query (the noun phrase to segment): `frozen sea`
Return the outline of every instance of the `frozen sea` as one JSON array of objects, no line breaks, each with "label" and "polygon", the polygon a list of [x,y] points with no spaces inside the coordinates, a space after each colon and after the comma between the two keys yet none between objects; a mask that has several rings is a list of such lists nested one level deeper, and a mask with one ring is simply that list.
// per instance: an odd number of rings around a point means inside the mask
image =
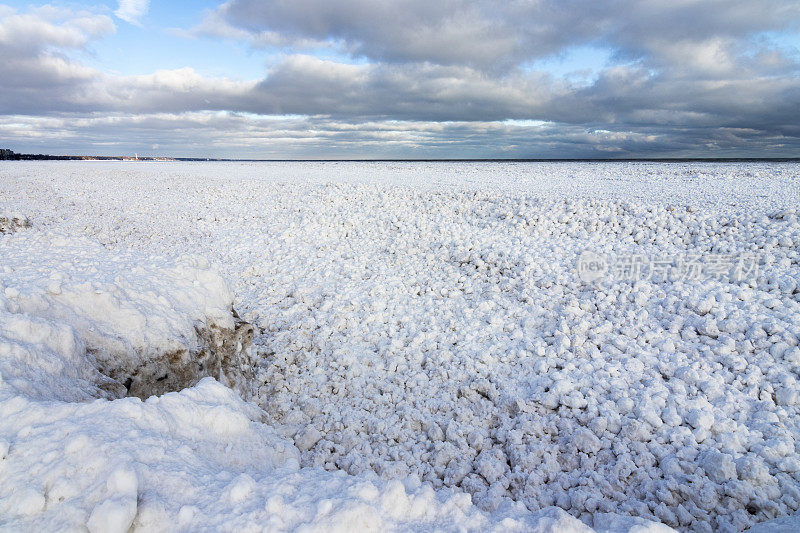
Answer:
[{"label": "frozen sea", "polygon": [[[0,477],[0,527],[170,530],[231,529],[380,529],[629,531],[633,528],[738,531],[796,514],[800,504],[800,222],[800,165],[794,163],[96,162],[0,162],[0,219],[27,221],[0,234]],[[193,335],[193,325],[221,320],[230,305],[255,328],[253,370],[236,395],[214,379],[160,398],[101,399],[94,364],[125,352],[129,360],[166,352]]]}]

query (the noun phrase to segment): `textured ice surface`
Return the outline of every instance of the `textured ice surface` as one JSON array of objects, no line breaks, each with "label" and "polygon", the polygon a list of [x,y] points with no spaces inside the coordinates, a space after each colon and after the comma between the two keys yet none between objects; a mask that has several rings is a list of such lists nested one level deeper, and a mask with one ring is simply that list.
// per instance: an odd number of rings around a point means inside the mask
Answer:
[{"label": "textured ice surface", "polygon": [[[3,201],[42,227],[99,240],[109,251],[132,250],[176,257],[186,253],[203,255],[229,282],[239,310],[260,329],[255,341],[262,365],[252,388],[270,430],[297,445],[301,469],[294,487],[318,505],[317,475],[339,500],[334,478],[346,485],[368,478],[378,492],[391,491],[392,480],[406,479],[406,490],[425,492],[427,485],[466,492],[485,514],[470,506],[478,522],[437,522],[452,527],[480,528],[505,516],[543,521],[546,516],[522,514],[519,506],[565,521],[550,506],[557,506],[600,530],[638,527],[634,516],[692,530],[739,529],[796,511],[800,502],[797,438],[800,307],[798,292],[800,169],[794,165],[601,164],[215,164],[29,163],[0,166]],[[634,254],[655,258],[758,253],[760,275],[738,282],[722,279],[581,282],[574,263],[584,249],[616,258]],[[245,468],[248,478],[231,478],[228,502],[267,498],[257,511],[242,506],[241,519],[258,516],[286,520],[281,501],[261,493],[266,478]],[[177,511],[190,525],[203,523],[221,504],[209,499]],[[23,499],[35,517],[41,502],[36,486]],[[372,502],[352,516],[389,516]],[[124,517],[124,503],[98,511],[100,517]],[[306,507],[297,520],[274,525],[289,528],[312,519]]]}]

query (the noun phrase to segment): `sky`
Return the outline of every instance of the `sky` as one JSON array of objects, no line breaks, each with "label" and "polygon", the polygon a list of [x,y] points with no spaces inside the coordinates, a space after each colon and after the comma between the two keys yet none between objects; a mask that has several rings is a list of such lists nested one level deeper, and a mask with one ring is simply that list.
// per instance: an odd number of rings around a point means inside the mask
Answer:
[{"label": "sky", "polygon": [[0,1],[0,146],[24,153],[285,159],[379,158],[800,157],[800,0],[348,0],[117,1],[32,3]]}]

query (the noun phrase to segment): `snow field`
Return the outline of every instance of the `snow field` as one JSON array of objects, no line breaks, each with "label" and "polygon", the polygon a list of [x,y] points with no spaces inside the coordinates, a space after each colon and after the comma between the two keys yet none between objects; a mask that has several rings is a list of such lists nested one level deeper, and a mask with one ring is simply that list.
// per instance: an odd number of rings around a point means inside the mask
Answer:
[{"label": "snow field", "polygon": [[[233,327],[228,286],[200,260],[185,257],[172,262],[109,250],[89,239],[32,230],[0,239],[3,262],[0,289],[0,487],[0,529],[23,530],[87,529],[92,532],[158,531],[281,530],[341,531],[433,528],[437,529],[507,531],[588,531],[587,526],[555,507],[532,515],[522,504],[509,505],[489,516],[474,507],[466,494],[434,490],[416,480],[384,482],[374,474],[357,478],[320,469],[299,469],[300,454],[296,447],[264,422],[264,412],[210,377],[182,391],[148,399],[116,398],[126,393],[118,378],[151,366],[173,373],[176,365],[171,354],[182,352],[198,358],[198,330],[207,327]],[[622,522],[624,530],[638,523],[615,516],[608,519]]]},{"label": "snow field", "polygon": [[[800,504],[797,438],[800,310],[798,284],[797,168],[790,165],[446,165],[65,165],[53,176],[51,167],[31,165],[10,168],[0,193],[37,225],[96,238],[111,251],[131,249],[174,256],[189,252],[207,257],[231,284],[236,306],[261,332],[255,339],[262,365],[250,391],[264,411],[267,425],[298,448],[301,466],[325,479],[370,480],[379,492],[393,485],[373,478],[406,479],[406,491],[443,487],[471,493],[479,520],[444,524],[478,524],[504,515],[542,520],[554,504],[599,530],[631,528],[617,513],[656,520],[685,530],[741,530],[758,522],[794,513]],[[581,283],[574,260],[586,249],[616,257],[634,253],[651,256],[755,252],[760,256],[759,276],[740,283],[722,280]],[[248,471],[254,485],[245,478],[230,491],[239,495],[262,480]],[[110,516],[127,516],[123,505],[111,508]],[[521,515],[518,505],[545,514]]]},{"label": "snow field", "polygon": [[[268,361],[259,397],[272,422],[303,451],[303,464],[358,473],[371,469],[387,477],[416,475],[436,486],[461,487],[484,509],[491,510],[506,498],[524,502],[532,511],[555,504],[592,524],[593,513],[616,511],[651,518],[679,528],[740,530],[756,522],[796,511],[799,504],[796,470],[798,329],[800,308],[796,291],[798,226],[795,217],[719,216],[709,212],[599,200],[541,200],[467,193],[437,194],[348,188],[342,200],[333,186],[307,198],[288,246],[274,251],[284,264],[269,270],[255,266],[254,275],[273,279],[256,323],[266,330],[262,343]],[[581,284],[573,262],[581,250],[656,254],[742,252],[755,248],[765,256],[761,277],[739,285],[727,281]],[[344,213],[344,202],[361,208]]]}]

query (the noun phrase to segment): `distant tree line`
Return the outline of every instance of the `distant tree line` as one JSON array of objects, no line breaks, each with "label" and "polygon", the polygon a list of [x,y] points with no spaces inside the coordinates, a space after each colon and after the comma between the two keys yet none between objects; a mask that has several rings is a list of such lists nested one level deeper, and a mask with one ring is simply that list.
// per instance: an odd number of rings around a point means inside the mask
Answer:
[{"label": "distant tree line", "polygon": [[24,154],[16,153],[9,149],[0,149],[0,160],[73,160],[84,159],[79,156],[57,156],[42,154]]},{"label": "distant tree line", "polygon": [[[174,158],[158,157],[142,157],[120,156],[86,156],[64,155],[30,154],[24,154],[16,153],[9,149],[0,149],[0,160],[132,160],[155,161],[165,161],[174,160]],[[200,160],[194,159],[185,158],[181,160]]]}]

